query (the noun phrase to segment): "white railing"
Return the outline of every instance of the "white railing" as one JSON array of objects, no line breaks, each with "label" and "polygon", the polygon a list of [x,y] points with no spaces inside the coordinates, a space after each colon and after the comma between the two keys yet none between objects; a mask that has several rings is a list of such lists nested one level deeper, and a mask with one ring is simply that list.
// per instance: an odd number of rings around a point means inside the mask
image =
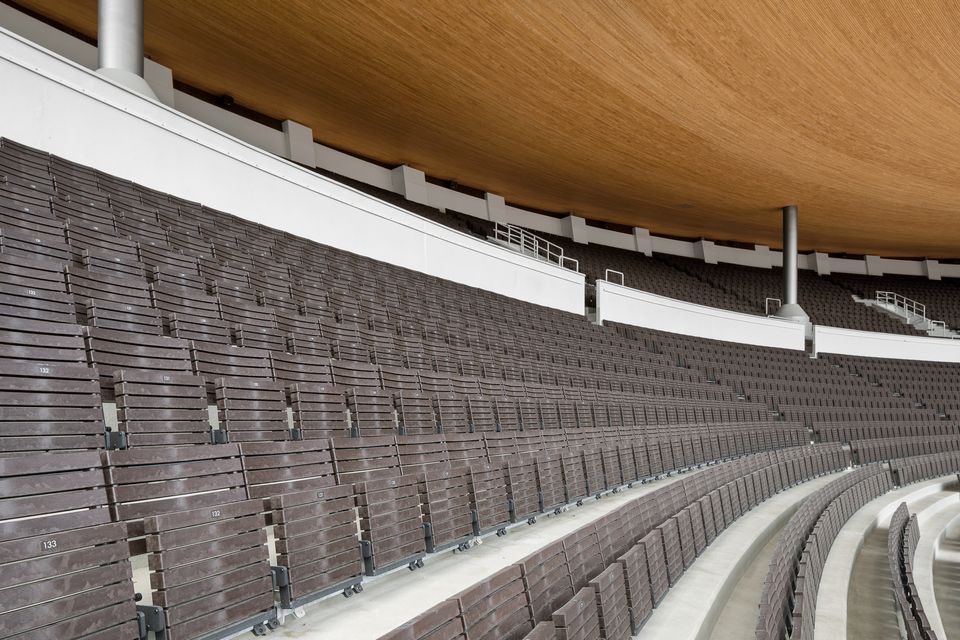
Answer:
[{"label": "white railing", "polygon": [[625,280],[624,273],[619,271],[607,268],[609,269],[605,269],[604,280],[611,282],[614,282],[610,278],[610,274],[615,274],[620,276],[620,280],[619,284],[622,286],[625,286]]},{"label": "white railing", "polygon": [[926,314],[925,305],[894,292],[888,291],[876,291],[876,302],[880,304],[886,304],[902,310],[904,315],[911,321],[918,318],[926,320]]},{"label": "white railing", "polygon": [[575,271],[579,271],[579,261],[564,254],[563,248],[520,227],[511,224],[496,222],[494,230],[495,239],[509,244],[525,255],[530,255],[538,259],[554,263],[560,266]]}]

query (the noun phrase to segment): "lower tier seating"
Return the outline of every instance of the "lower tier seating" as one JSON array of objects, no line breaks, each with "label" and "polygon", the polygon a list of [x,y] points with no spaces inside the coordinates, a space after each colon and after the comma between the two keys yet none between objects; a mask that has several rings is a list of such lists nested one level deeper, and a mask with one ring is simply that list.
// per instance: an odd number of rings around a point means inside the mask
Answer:
[{"label": "lower tier seating", "polygon": [[919,537],[919,527],[916,514],[911,516],[906,503],[901,503],[892,517],[888,531],[888,561],[894,589],[894,595],[900,617],[908,640],[936,640],[937,636],[931,627],[918,594],[913,574],[913,562]]}]

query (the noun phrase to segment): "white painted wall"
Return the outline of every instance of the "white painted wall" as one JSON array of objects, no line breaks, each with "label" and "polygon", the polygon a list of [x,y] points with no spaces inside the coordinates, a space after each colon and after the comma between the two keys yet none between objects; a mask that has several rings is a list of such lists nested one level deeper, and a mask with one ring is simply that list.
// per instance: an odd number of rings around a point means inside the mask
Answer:
[{"label": "white painted wall", "polygon": [[[156,189],[329,245],[439,277],[549,307],[583,314],[584,275],[524,256],[425,219],[337,183],[241,141],[155,101],[143,97],[22,38],[0,28],[0,83],[5,99],[0,100],[0,135]],[[264,145],[286,145],[281,131],[275,139],[264,139]]]},{"label": "white painted wall", "polygon": [[598,280],[596,284],[597,322],[609,321],[704,338],[764,346],[798,350],[805,349],[805,325],[779,319],[738,313],[677,300],[617,285],[606,281]]},{"label": "white painted wall", "polygon": [[828,353],[870,357],[945,362],[960,362],[960,340],[870,332],[822,326],[814,326],[814,346],[817,354]]}]

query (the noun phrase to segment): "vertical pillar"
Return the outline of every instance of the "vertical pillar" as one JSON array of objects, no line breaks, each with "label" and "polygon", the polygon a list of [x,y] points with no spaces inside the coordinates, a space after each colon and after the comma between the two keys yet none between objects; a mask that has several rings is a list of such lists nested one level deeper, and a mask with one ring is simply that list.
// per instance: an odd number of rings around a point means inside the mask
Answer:
[{"label": "vertical pillar", "polygon": [[809,318],[798,303],[797,289],[798,269],[797,265],[798,211],[796,205],[789,205],[782,208],[783,258],[784,298],[781,308],[777,311],[776,316],[797,321],[808,322]]},{"label": "vertical pillar", "polygon": [[144,67],[143,35],[144,25],[144,0],[99,0],[98,9],[98,73],[132,90],[152,98],[157,98],[143,77]]}]

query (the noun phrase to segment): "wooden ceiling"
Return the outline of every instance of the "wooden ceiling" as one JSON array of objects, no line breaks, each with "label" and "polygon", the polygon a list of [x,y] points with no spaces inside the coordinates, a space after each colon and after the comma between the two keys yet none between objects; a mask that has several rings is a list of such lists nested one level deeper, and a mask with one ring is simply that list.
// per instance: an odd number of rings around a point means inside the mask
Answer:
[{"label": "wooden ceiling", "polygon": [[[319,142],[393,165],[406,163],[437,177],[504,195],[512,203],[651,229],[654,233],[780,245],[780,206],[796,202],[800,211],[800,249],[898,256],[960,257],[960,5],[952,0],[650,0],[615,2],[572,0],[282,0],[146,0],[146,53],[174,70],[174,78],[279,119],[290,118],[312,127]],[[20,4],[93,38],[96,32],[96,0],[19,0]]]}]

